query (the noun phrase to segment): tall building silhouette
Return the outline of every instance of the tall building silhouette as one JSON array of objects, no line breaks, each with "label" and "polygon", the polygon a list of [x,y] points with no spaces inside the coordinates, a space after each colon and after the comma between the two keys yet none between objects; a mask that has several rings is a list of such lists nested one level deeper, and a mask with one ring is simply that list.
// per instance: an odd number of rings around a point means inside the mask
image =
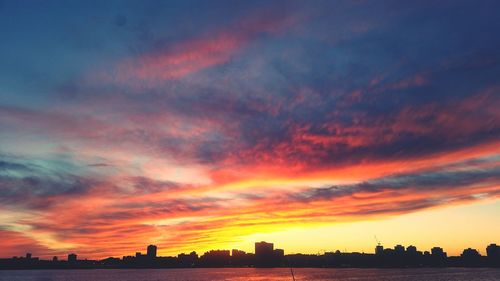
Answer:
[{"label": "tall building silhouette", "polygon": [[150,258],[156,258],[157,254],[157,246],[153,245],[149,245],[147,248],[147,257]]},{"label": "tall building silhouette", "polygon": [[499,246],[495,244],[491,244],[487,246],[486,251],[489,265],[492,266],[500,267],[500,246]]},{"label": "tall building silhouette", "polygon": [[73,253],[69,254],[68,255],[68,262],[76,262],[77,260],[77,255]]},{"label": "tall building silhouette", "polygon": [[500,258],[500,246],[499,246],[495,244],[491,244],[486,247],[487,256],[490,258]]},{"label": "tall building silhouette", "polygon": [[275,244],[262,241],[260,242],[256,242],[255,245],[255,258],[256,266],[261,267],[269,267],[273,266],[274,256],[274,245]]}]

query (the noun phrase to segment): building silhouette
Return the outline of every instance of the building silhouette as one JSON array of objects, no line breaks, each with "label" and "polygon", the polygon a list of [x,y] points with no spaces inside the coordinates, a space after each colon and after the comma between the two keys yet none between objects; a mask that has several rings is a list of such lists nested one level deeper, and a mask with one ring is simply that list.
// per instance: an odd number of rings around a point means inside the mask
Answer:
[{"label": "building silhouette", "polygon": [[499,246],[495,244],[491,244],[487,246],[486,251],[488,260],[488,264],[491,266],[500,267],[500,246]]},{"label": "building silhouette", "polygon": [[157,246],[153,245],[149,245],[147,248],[147,257],[150,258],[156,258],[157,254]]},{"label": "building silhouette", "polygon": [[500,246],[499,246],[495,244],[491,244],[486,247],[487,256],[490,258],[499,258],[500,256]]},{"label": "building silhouette", "polygon": [[273,265],[274,257],[274,245],[275,244],[262,241],[260,242],[256,242],[255,245],[255,265],[258,267],[270,267]]},{"label": "building silhouette", "polygon": [[439,247],[433,247],[431,250],[430,255],[426,256],[425,257],[429,260],[430,266],[439,267],[441,267],[445,265],[447,257],[447,253],[445,252],[444,252],[443,248]]},{"label": "building silhouette", "polygon": [[394,251],[396,255],[400,255],[401,256],[403,255],[405,251],[405,247],[401,245],[397,245],[394,247]]},{"label": "building silhouette", "polygon": [[77,260],[77,255],[73,253],[69,253],[71,254],[68,254],[67,261],[71,263],[75,263]]},{"label": "building silhouette", "polygon": [[445,259],[447,256],[446,252],[444,252],[443,248],[439,247],[433,247],[431,250],[431,255],[434,257],[441,259]]},{"label": "building silhouette", "polygon": [[230,266],[230,251],[228,250],[211,250],[209,251],[204,253],[200,258],[200,265],[204,267],[226,267]]},{"label": "building silhouette", "polygon": [[197,253],[194,251],[188,254],[182,253],[177,256],[178,263],[180,267],[184,267],[189,268],[194,267],[197,265],[198,261],[199,258]]},{"label": "building silhouette", "polygon": [[480,256],[479,252],[475,249],[469,248],[465,249],[464,249],[461,255],[461,257],[465,258],[469,258],[471,259],[475,258],[480,257]]}]

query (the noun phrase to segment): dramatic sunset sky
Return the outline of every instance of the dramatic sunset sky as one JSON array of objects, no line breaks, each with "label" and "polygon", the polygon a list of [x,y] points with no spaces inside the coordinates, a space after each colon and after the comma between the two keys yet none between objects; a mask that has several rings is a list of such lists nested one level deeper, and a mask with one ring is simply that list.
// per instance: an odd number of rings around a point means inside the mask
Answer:
[{"label": "dramatic sunset sky", "polygon": [[43,258],[75,252],[82,258],[100,258],[133,254],[151,244],[158,244],[160,255],[175,255],[182,252],[237,248],[253,252],[254,241],[266,240],[289,253],[314,253],[337,250],[374,252],[375,234],[385,247],[414,244],[422,251],[438,245],[454,256],[467,247],[475,247],[483,254],[488,243],[500,243],[500,1],[103,1],[11,1],[0,2],[0,258],[29,253]]}]

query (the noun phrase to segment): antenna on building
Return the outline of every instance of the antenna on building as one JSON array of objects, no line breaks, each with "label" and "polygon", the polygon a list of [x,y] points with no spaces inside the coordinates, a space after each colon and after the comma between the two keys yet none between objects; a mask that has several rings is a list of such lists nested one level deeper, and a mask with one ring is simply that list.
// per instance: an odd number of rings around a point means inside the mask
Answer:
[{"label": "antenna on building", "polygon": [[377,246],[380,246],[381,244],[376,235],[374,235],[374,237],[377,243]]}]

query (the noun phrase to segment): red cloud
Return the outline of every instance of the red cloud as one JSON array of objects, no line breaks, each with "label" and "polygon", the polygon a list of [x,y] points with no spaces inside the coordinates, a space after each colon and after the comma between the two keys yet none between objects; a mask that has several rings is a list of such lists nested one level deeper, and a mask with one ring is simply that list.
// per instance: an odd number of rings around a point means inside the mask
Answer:
[{"label": "red cloud", "polygon": [[267,14],[268,15],[258,15],[215,32],[211,32],[197,38],[193,38],[179,43],[175,43],[160,50],[144,54],[138,57],[126,59],[118,64],[117,68],[111,76],[119,83],[128,83],[132,81],[140,81],[148,83],[153,83],[180,78],[210,67],[226,63],[243,48],[252,42],[261,34],[275,34],[294,23],[297,19],[291,16]]}]

